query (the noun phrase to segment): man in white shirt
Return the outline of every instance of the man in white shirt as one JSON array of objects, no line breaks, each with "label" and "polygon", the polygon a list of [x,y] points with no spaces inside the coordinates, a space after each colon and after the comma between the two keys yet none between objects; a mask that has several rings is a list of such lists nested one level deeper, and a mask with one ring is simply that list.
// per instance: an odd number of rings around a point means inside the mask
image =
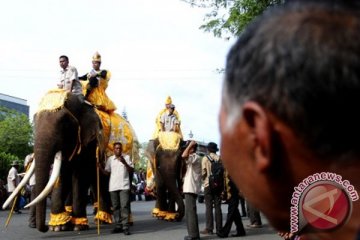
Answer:
[{"label": "man in white shirt", "polygon": [[178,132],[179,127],[179,122],[175,114],[174,115],[175,105],[171,104],[170,104],[168,111],[164,112],[162,115],[160,120],[161,124],[161,130],[164,131],[173,131]]},{"label": "man in white shirt", "polygon": [[59,63],[61,68],[60,75],[60,82],[57,84],[59,88],[78,95],[83,93],[82,92],[82,87],[80,82],[79,82],[77,69],[74,67],[69,65],[69,60],[67,56],[63,55],[59,57]]},{"label": "man in white shirt", "polygon": [[122,151],[122,144],[119,142],[114,142],[114,154],[108,158],[106,163],[105,168],[102,172],[110,176],[109,184],[109,188],[114,214],[116,225],[115,229],[113,229],[112,233],[117,233],[124,232],[125,235],[130,235],[129,228],[129,224],[128,220],[130,204],[130,185],[131,185],[129,176],[134,171],[134,166],[130,159],[129,155],[123,154]]},{"label": "man in white shirt", "polygon": [[185,237],[184,240],[196,240],[200,239],[196,202],[197,196],[200,190],[201,186],[201,161],[202,161],[201,157],[196,154],[197,147],[197,143],[195,141],[191,141],[183,152],[182,156],[187,166],[186,173],[184,179],[183,190],[185,197],[185,208],[188,236]]},{"label": "man in white shirt", "polygon": [[[19,165],[18,161],[12,161],[14,162],[10,165],[12,166],[8,173],[7,182],[8,191],[9,197],[14,190],[19,183],[20,179],[18,175],[18,171]],[[16,213],[20,214],[21,212],[19,209],[19,196],[18,198],[17,196],[15,205],[14,210]]]}]

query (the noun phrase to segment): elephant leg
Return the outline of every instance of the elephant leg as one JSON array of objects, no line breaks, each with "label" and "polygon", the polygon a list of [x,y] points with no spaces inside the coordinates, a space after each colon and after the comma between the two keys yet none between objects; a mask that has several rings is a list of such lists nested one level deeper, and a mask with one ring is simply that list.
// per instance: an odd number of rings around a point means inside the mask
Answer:
[{"label": "elephant leg", "polygon": [[61,171],[61,175],[55,187],[53,188],[51,198],[51,209],[49,225],[51,231],[63,231],[72,229],[71,222],[71,217],[70,213],[65,210],[65,201],[71,191],[71,179],[69,176],[69,172],[70,172],[69,168],[65,163]]},{"label": "elephant leg", "polygon": [[157,215],[158,218],[161,219],[165,218],[166,214],[168,210],[168,195],[166,186],[160,174],[157,174],[156,178],[157,180],[156,185],[157,183],[157,200],[159,211]]},{"label": "elephant leg", "polygon": [[84,230],[88,229],[88,221],[86,212],[87,198],[87,193],[89,186],[89,181],[93,176],[92,171],[88,167],[84,166],[81,168],[77,168],[72,177],[73,189],[72,188],[73,200],[73,204],[72,223],[75,225],[74,230]]},{"label": "elephant leg", "polygon": [[97,185],[95,180],[92,184],[92,189],[94,189],[95,197],[95,202],[97,202],[97,210],[95,218],[96,221],[100,221],[100,223],[110,224],[114,222],[112,221],[111,206],[111,202],[110,195],[108,187],[109,179],[109,177],[104,175],[100,175],[99,192],[99,198],[98,200],[97,191]]},{"label": "elephant leg", "polygon": [[[169,201],[173,204],[169,204],[169,212],[172,213],[176,213],[174,218],[173,214],[169,217],[167,218],[171,218],[168,220],[175,220],[179,221],[183,218],[184,214],[185,207],[184,205],[183,198],[179,190],[177,182],[177,175],[175,174],[171,175],[167,174],[167,179],[173,179],[173,181],[168,181],[166,182],[169,195]],[[177,211],[176,211],[175,210],[175,202],[177,205]]]}]

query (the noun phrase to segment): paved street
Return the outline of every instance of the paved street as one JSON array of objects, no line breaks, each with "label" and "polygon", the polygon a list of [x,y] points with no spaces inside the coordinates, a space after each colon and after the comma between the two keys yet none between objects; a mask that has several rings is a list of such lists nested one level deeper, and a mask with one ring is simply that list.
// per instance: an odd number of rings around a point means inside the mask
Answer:
[{"label": "paved street", "polygon": [[[128,236],[124,236],[122,233],[116,234],[110,234],[113,226],[109,225],[101,225],[100,236],[97,235],[97,230],[96,225],[92,222],[93,218],[93,215],[89,215],[90,227],[90,231],[76,232],[53,232],[41,233],[34,229],[29,228],[27,223],[28,215],[28,210],[22,210],[22,214],[14,214],[8,227],[4,228],[9,211],[0,211],[0,227],[1,231],[0,238],[1,240],[10,239],[12,240],[17,239],[111,239],[144,240],[158,240],[169,239],[182,240],[187,233],[185,223],[185,219],[181,222],[168,222],[152,218],[150,212],[154,205],[154,201],[137,201],[132,203],[132,209],[135,221],[134,226],[130,229],[132,234]],[[244,240],[257,239],[277,240],[281,239],[276,234],[272,228],[267,224],[266,219],[263,219],[265,223],[263,228],[257,229],[252,229],[246,228],[247,236],[229,239],[240,239]],[[204,203],[198,203],[198,210],[200,229],[201,231],[205,225],[205,207]],[[204,236],[206,235],[201,235],[201,239],[218,239],[217,235]],[[223,204],[223,220],[225,221],[227,209],[227,205]],[[244,225],[249,224],[249,220],[247,218],[243,218]],[[89,205],[88,212],[92,213],[92,208]],[[233,226],[232,232],[236,231],[234,226]]]}]

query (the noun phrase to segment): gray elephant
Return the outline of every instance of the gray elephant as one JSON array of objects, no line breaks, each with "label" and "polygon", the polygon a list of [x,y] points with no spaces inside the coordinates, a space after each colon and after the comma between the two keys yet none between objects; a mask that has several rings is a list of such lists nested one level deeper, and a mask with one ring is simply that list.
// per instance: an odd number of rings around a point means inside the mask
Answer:
[{"label": "gray elephant", "polygon": [[[156,193],[156,202],[155,207],[153,210],[153,215],[160,219],[163,219],[171,221],[181,221],[184,216],[184,205],[183,198],[181,193],[183,169],[184,165],[181,156],[183,149],[184,142],[180,138],[179,134],[172,132],[159,133],[159,138],[149,141],[147,149],[147,154],[150,161],[153,173],[155,177]],[[170,140],[171,144],[167,144]],[[175,206],[175,202],[177,206],[177,210]]]},{"label": "gray elephant", "polygon": [[[96,188],[97,161],[102,161],[104,149],[102,134],[102,127],[99,118],[94,109],[91,105],[85,103],[79,96],[68,93],[59,93],[55,90],[53,94],[41,102],[45,102],[43,109],[40,109],[34,118],[35,128],[35,141],[34,145],[36,181],[35,190],[37,197],[30,205],[36,203],[36,226],[39,231],[44,232],[49,229],[45,224],[46,197],[51,190],[51,211],[49,224],[52,230],[83,230],[88,228],[88,224],[86,210],[88,190],[90,186]],[[108,181],[102,177],[99,184],[100,198],[99,210],[106,214],[110,215],[110,200],[108,192]],[[68,213],[65,209],[65,200],[72,192],[72,212]],[[49,173],[53,163],[52,174],[49,181]],[[48,105],[52,100],[52,105],[49,109]],[[58,97],[63,98],[62,104]]]}]

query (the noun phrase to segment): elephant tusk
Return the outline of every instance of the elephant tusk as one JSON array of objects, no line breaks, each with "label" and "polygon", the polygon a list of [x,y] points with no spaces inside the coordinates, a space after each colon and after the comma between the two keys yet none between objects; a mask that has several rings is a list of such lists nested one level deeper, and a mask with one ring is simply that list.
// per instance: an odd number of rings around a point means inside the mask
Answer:
[{"label": "elephant tusk", "polygon": [[34,159],[30,166],[30,168],[26,172],[22,180],[21,181],[12,193],[5,202],[2,207],[4,209],[6,209],[12,200],[17,196],[20,191],[26,184],[29,180],[32,175],[33,175],[35,168],[35,159]]},{"label": "elephant tusk", "polygon": [[31,203],[27,204],[24,208],[27,208],[32,206],[43,200],[51,191],[56,181],[59,176],[60,172],[62,157],[61,151],[60,151],[56,153],[54,160],[53,168],[52,173],[49,180],[47,184],[43,190]]}]

